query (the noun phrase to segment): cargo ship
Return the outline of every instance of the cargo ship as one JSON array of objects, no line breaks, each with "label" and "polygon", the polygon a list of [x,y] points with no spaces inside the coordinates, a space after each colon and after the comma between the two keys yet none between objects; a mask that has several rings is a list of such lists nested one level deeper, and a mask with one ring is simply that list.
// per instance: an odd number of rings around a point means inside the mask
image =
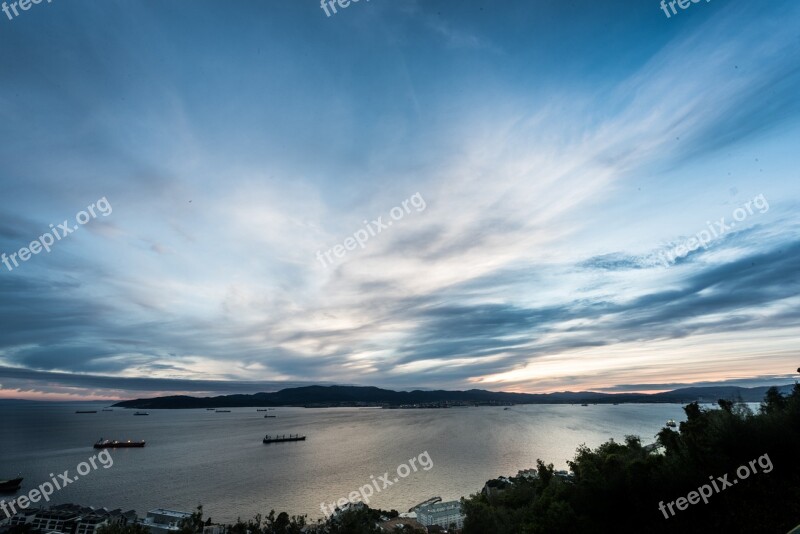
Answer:
[{"label": "cargo ship", "polygon": [[216,410],[216,413],[231,413],[231,410]]},{"label": "cargo ship", "polygon": [[306,441],[306,436],[302,435],[294,434],[296,435],[289,434],[291,435],[286,435],[274,436],[266,435],[262,442],[266,444],[273,443],[281,442],[298,441]]},{"label": "cargo ship", "polygon": [[278,416],[274,415],[265,415],[264,418],[275,418]]},{"label": "cargo ship", "polygon": [[133,441],[129,440],[125,441],[110,440],[101,438],[94,444],[94,448],[98,449],[111,448],[139,448],[144,447],[146,443],[144,440],[138,441]]},{"label": "cargo ship", "polygon": [[98,412],[95,410],[79,410],[74,413],[79,414],[94,414]]},{"label": "cargo ship", "polygon": [[0,492],[10,492],[18,490],[21,486],[23,479],[22,477],[16,477],[18,478],[7,480],[0,480]]}]

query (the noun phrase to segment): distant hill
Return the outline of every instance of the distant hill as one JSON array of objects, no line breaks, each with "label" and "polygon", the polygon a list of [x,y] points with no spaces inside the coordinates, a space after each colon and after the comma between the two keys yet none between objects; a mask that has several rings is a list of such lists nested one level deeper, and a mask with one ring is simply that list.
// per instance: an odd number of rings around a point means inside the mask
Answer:
[{"label": "distant hill", "polygon": [[[115,407],[146,409],[176,409],[232,407],[319,406],[363,406],[440,405],[545,404],[594,403],[687,403],[695,401],[714,402],[721,398],[749,402],[761,402],[768,387],[745,388],[730,386],[697,387],[685,388],[654,394],[624,393],[613,394],[592,392],[560,392],[545,394],[531,394],[487,391],[483,390],[454,391],[436,390],[395,391],[372,387],[350,386],[308,386],[286,389],[271,393],[239,394],[212,397],[170,396],[125,401],[117,403]],[[790,392],[792,385],[779,386],[782,392]]]}]

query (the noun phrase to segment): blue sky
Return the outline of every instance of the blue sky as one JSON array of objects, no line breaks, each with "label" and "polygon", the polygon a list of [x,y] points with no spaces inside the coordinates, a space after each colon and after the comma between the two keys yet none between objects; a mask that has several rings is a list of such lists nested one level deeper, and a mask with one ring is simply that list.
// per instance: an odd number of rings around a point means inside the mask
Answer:
[{"label": "blue sky", "polygon": [[[176,2],[57,0],[32,6],[11,20],[0,12],[0,251],[8,256],[104,197],[113,208],[11,270],[0,264],[0,398],[121,398],[171,392],[209,393],[262,390],[309,383],[346,383],[398,388],[474,388],[536,392],[563,390],[653,391],[697,383],[724,382],[749,385],[788,381],[798,364],[797,341],[800,330],[799,148],[800,134],[800,6],[789,0],[756,5],[740,0],[701,2],[667,19],[656,1],[550,1],[518,2],[361,0],[327,18],[317,2],[192,1]],[[416,194],[425,202],[325,267],[318,257]],[[694,251],[690,241],[725,217],[725,230]]]}]

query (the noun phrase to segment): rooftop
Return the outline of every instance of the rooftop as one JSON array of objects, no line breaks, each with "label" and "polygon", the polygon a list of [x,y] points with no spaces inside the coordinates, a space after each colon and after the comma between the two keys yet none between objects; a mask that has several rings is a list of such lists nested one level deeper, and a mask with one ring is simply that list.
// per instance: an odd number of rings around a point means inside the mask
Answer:
[{"label": "rooftop", "polygon": [[160,515],[172,517],[178,519],[182,519],[187,518],[191,516],[191,512],[185,512],[179,511],[159,508],[148,511],[148,515]]}]

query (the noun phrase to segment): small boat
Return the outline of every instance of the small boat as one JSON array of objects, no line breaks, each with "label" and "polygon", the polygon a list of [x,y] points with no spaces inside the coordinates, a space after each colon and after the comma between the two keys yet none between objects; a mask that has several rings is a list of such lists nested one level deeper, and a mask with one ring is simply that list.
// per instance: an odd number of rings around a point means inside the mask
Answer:
[{"label": "small boat", "polygon": [[206,408],[207,411],[214,411],[217,409],[213,408]]},{"label": "small boat", "polygon": [[147,416],[150,414],[147,412],[142,412],[138,411],[134,413],[134,416]]},{"label": "small boat", "polygon": [[138,441],[133,441],[129,440],[125,441],[110,440],[101,438],[94,445],[94,449],[115,448],[139,448],[144,447],[146,443],[144,440]]},{"label": "small boat", "polygon": [[4,480],[0,480],[0,492],[10,492],[18,490],[21,486],[23,478],[18,476],[18,477],[14,479]]},{"label": "small boat", "polygon": [[291,434],[289,435],[274,436],[266,435],[262,442],[266,444],[271,443],[283,442],[296,441],[306,441],[306,435],[299,435],[297,434],[293,435]]},{"label": "small boat", "polygon": [[258,409],[255,411],[260,412],[265,412],[269,410],[265,409]]},{"label": "small boat", "polygon": [[231,413],[231,410],[216,410],[216,413]]},{"label": "small boat", "polygon": [[585,403],[583,404],[581,404],[581,406],[586,407],[589,405]]},{"label": "small boat", "polygon": [[676,422],[672,419],[671,419],[667,421],[666,426],[672,428],[678,427],[677,426]]},{"label": "small boat", "polygon": [[95,410],[79,410],[74,413],[79,414],[93,414],[98,412]]},{"label": "small boat", "polygon": [[503,409],[505,410],[503,411],[509,410],[509,408],[507,407]]},{"label": "small boat", "polygon": [[275,418],[278,416],[274,415],[265,415],[264,418]]}]

